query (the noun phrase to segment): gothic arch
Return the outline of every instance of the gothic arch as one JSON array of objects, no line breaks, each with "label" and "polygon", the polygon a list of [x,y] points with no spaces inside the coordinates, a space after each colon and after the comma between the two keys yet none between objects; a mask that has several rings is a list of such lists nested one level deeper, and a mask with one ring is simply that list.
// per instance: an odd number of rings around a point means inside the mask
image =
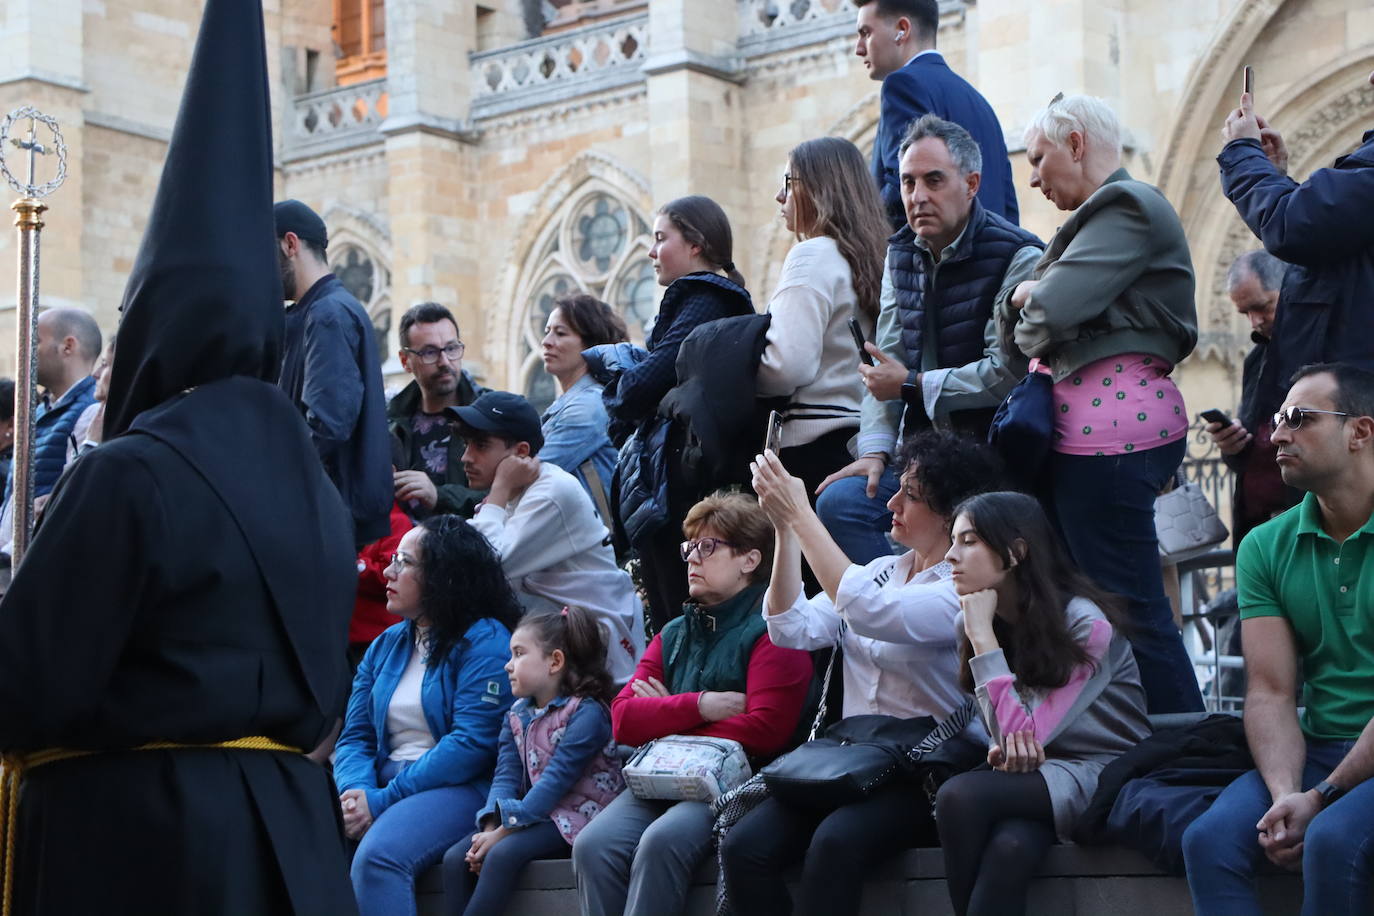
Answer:
[{"label": "gothic arch", "polygon": [[332,269],[359,300],[367,312],[375,330],[384,372],[400,371],[399,363],[395,357],[391,288],[391,236],[385,224],[367,211],[335,204],[322,215],[329,230],[328,260]]},{"label": "gothic arch", "polygon": [[[537,358],[530,329],[531,313],[559,277],[574,281],[568,286],[584,287],[619,308],[622,287],[631,284],[635,258],[644,254],[651,210],[649,183],[643,176],[602,152],[591,150],[579,155],[553,176],[534,194],[535,205],[520,221],[502,278],[497,301],[487,309],[486,339],[497,343],[504,356],[506,386],[513,391],[525,391]],[[577,262],[567,245],[575,228],[569,222],[582,215],[583,208],[607,201],[608,212],[599,216],[613,217],[616,206],[624,207],[625,237],[615,251],[597,263]]]}]

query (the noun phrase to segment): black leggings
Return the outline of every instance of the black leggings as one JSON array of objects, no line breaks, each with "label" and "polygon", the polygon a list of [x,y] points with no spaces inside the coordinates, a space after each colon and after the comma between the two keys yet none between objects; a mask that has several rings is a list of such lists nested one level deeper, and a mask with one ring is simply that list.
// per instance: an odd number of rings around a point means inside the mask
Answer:
[{"label": "black leggings", "polygon": [[1014,916],[1025,912],[1028,885],[1055,838],[1052,804],[1044,777],[1039,773],[1009,773],[981,770],[955,776],[942,786],[937,797],[936,818],[944,857],[947,882],[955,913],[962,916]]},{"label": "black leggings", "polygon": [[[893,785],[877,790],[870,798],[827,813],[795,808],[769,798],[743,818],[727,835],[722,852],[725,884],[733,912],[750,916],[786,916],[791,913],[839,916],[858,913],[864,880],[871,867],[889,856],[934,838],[926,793],[912,785]],[[785,868],[805,857],[795,907],[788,893],[784,879]]]}]

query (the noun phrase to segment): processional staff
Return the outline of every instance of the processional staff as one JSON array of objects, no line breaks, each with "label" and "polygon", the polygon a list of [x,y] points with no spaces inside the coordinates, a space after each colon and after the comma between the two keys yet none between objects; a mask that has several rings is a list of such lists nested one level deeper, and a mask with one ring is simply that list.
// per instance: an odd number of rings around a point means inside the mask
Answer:
[{"label": "processional staff", "polygon": [[[66,149],[56,120],[28,105],[11,112],[0,125],[0,172],[19,197],[12,205],[18,234],[17,304],[17,351],[14,420],[12,566],[17,568],[29,543],[33,526],[33,440],[36,401],[37,319],[39,303],[40,234],[44,224],[42,214],[49,208],[42,201],[62,184],[66,176]],[[27,153],[27,182],[19,182],[5,161],[5,152],[11,144]],[[56,155],[56,175],[44,184],[36,184],[37,156]],[[39,143],[38,124],[44,124],[52,133],[52,144]],[[27,137],[9,136],[16,125],[27,118]]]}]

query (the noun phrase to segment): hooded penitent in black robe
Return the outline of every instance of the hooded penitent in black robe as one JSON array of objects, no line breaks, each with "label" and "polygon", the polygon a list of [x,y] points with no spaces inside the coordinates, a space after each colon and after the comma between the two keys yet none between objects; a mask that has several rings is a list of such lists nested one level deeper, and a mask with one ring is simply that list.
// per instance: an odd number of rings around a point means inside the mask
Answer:
[{"label": "hooded penitent in black robe", "polygon": [[283,329],[271,207],[271,150],[261,10],[254,0],[209,0],[159,192],[126,295],[107,411],[107,443],[78,460],[57,487],[0,609],[0,751],[21,754],[44,748],[90,749],[97,752],[28,769],[20,798],[15,901],[17,914],[346,914],[354,911],[332,780],[324,769],[297,752],[213,749],[132,750],[150,741],[208,744],[257,735],[309,751],[329,732],[347,697],[345,645],[355,579],[348,513],[323,471],[300,415],[275,386]]}]

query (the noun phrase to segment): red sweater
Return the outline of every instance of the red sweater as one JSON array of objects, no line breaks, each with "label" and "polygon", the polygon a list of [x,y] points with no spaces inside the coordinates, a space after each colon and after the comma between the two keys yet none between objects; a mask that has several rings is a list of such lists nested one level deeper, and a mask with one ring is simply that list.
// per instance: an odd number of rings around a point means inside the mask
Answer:
[{"label": "red sweater", "polygon": [[802,651],[776,647],[765,632],[752,647],[747,673],[746,712],[717,722],[705,722],[698,710],[698,692],[651,698],[636,697],[630,687],[634,680],[663,679],[661,636],[655,636],[643,654],[631,679],[612,702],[611,711],[614,738],[617,742],[636,746],[667,735],[702,735],[738,740],[750,756],[770,756],[782,750],[795,730],[806,699],[813,671],[810,655]]},{"label": "red sweater", "polygon": [[402,537],[414,525],[398,504],[394,503],[390,514],[391,534],[364,547],[358,555],[358,584],[354,610],[349,629],[349,641],[351,645],[368,645],[383,631],[401,619],[387,611],[385,589],[387,584],[384,573]]}]

